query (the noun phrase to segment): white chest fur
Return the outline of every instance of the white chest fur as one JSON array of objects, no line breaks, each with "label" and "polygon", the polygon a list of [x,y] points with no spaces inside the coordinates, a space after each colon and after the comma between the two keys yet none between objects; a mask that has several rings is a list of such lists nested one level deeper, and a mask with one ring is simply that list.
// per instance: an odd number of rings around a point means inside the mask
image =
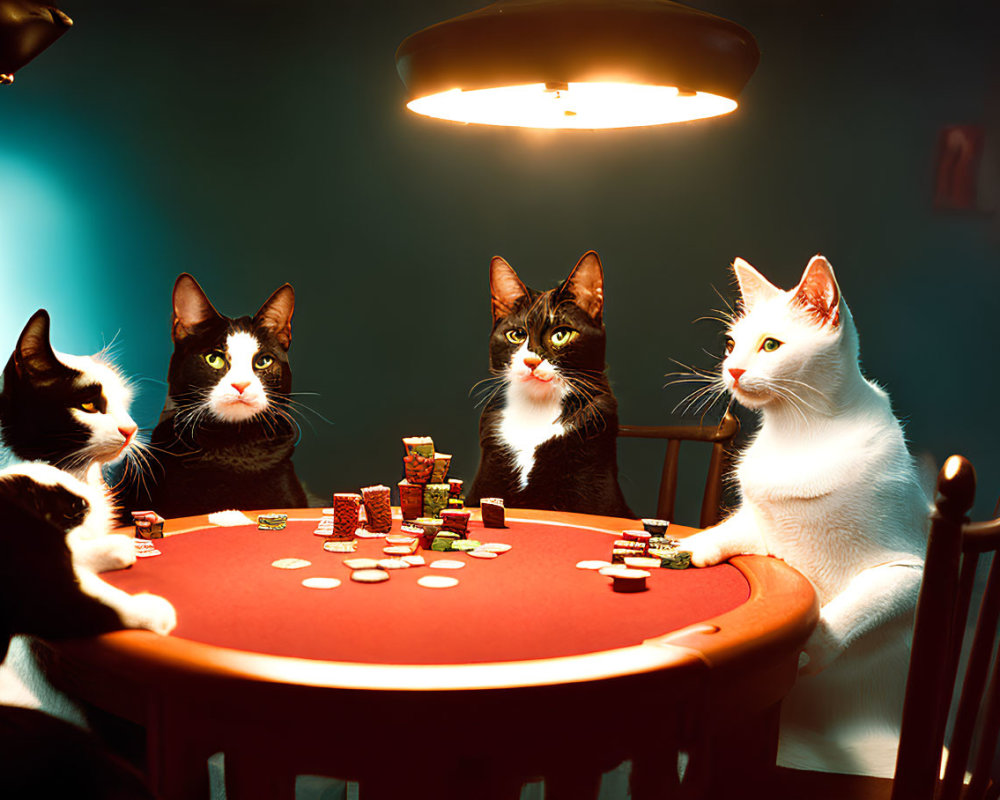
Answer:
[{"label": "white chest fur", "polygon": [[513,386],[508,389],[506,405],[500,419],[497,434],[501,442],[509,449],[523,490],[527,485],[530,473],[534,466],[537,447],[546,441],[564,434],[564,427],[558,421],[562,411],[561,396],[558,392],[543,400],[536,400],[519,392]]}]

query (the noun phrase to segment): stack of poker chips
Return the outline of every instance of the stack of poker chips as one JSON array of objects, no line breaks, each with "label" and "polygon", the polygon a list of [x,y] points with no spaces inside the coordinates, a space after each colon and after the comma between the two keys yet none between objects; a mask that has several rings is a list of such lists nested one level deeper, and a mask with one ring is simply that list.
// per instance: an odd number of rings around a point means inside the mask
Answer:
[{"label": "stack of poker chips", "polygon": [[373,533],[388,533],[392,527],[390,487],[382,485],[363,487],[361,491],[362,502],[364,506],[366,519],[365,529]]},{"label": "stack of poker chips", "polygon": [[160,516],[154,511],[149,510],[147,511],[132,511],[131,515],[133,519],[134,531],[136,537],[144,539],[153,539],[162,538],[163,534],[164,518]]},{"label": "stack of poker chips", "polygon": [[422,517],[437,518],[444,509],[462,507],[461,493],[462,481],[447,478],[452,458],[450,454],[436,452],[432,438],[427,436],[411,436],[402,439],[405,451],[403,460],[404,479],[399,482],[400,503],[403,519],[408,522]]},{"label": "stack of poker chips", "polygon": [[690,565],[691,553],[681,549],[679,540],[673,538],[652,534],[648,531],[626,530],[621,532],[621,537],[614,541],[611,560],[613,564],[622,564],[633,567],[661,567],[675,569],[687,569]]},{"label": "stack of poker chips", "polygon": [[333,498],[333,526],[329,537],[334,540],[351,540],[355,538],[355,533],[359,524],[362,495],[355,493],[334,493]]},{"label": "stack of poker chips", "polygon": [[504,502],[502,498],[481,498],[480,502],[481,516],[484,527],[491,528],[505,528],[505,513]]},{"label": "stack of poker chips", "polygon": [[258,530],[285,530],[287,523],[287,514],[282,513],[258,514],[257,521],[257,526]]}]

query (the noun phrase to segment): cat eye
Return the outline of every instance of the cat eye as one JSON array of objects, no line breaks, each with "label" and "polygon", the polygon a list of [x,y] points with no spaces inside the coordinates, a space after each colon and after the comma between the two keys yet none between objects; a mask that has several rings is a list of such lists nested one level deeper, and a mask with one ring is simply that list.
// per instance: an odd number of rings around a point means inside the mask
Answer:
[{"label": "cat eye", "polygon": [[768,338],[764,340],[761,346],[761,350],[768,352],[773,352],[777,350],[782,344],[779,340],[772,338]]},{"label": "cat eye", "polygon": [[257,357],[254,362],[254,368],[260,370],[265,369],[275,362],[273,357],[265,354]]},{"label": "cat eye", "polygon": [[728,355],[732,353],[735,347],[735,342],[733,338],[727,337],[725,340],[725,354]]},{"label": "cat eye", "polygon": [[527,333],[525,329],[517,327],[507,331],[505,335],[508,341],[517,344],[524,343],[527,339]]},{"label": "cat eye", "polygon": [[224,354],[219,351],[213,351],[204,355],[204,358],[207,364],[214,369],[223,369],[226,364],[226,360]]},{"label": "cat eye", "polygon": [[91,401],[87,401],[79,404],[79,409],[87,413],[97,413],[98,409],[96,403]]},{"label": "cat eye", "polygon": [[562,327],[554,330],[550,336],[550,340],[553,346],[560,347],[567,345],[579,335],[578,331],[570,328]]}]

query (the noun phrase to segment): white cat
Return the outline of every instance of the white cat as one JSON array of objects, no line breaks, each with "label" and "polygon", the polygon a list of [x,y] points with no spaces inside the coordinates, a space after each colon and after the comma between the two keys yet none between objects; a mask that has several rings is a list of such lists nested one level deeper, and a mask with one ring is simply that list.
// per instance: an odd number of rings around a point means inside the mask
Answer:
[{"label": "white cat", "polygon": [[738,554],[770,555],[784,560],[811,580],[821,603],[821,618],[802,655],[799,680],[783,704],[778,762],[782,765],[804,769],[891,777],[894,769],[915,604],[921,579],[930,504],[885,391],[861,375],[856,327],[828,262],[818,255],[809,262],[797,287],[788,292],[778,289],[741,258],[733,266],[742,296],[741,313],[732,321],[719,383],[742,405],[760,412],[761,428],[738,461],[737,474],[743,503],[731,517],[685,541],[695,567],[710,566]]}]

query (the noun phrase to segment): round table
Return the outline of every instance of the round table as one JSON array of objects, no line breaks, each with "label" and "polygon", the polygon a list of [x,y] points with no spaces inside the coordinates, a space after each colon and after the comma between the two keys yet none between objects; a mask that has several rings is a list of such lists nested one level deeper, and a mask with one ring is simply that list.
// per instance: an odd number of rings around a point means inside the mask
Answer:
[{"label": "round table", "polygon": [[[178,626],[168,638],[141,631],[121,631],[86,640],[50,643],[57,682],[92,704],[146,726],[151,785],[166,800],[207,796],[206,757],[223,750],[229,799],[292,797],[294,774],[322,774],[360,781],[363,797],[516,797],[521,782],[544,775],[547,797],[583,798],[594,793],[601,772],[633,758],[633,796],[663,796],[678,784],[677,753],[688,754],[684,780],[694,795],[711,784],[720,763],[743,773],[773,764],[778,704],[794,682],[798,653],[819,617],[815,594],[805,578],[775,558],[743,557],[711,569],[653,569],[644,593],[612,592],[610,578],[574,566],[583,559],[610,559],[611,542],[636,522],[575,514],[508,509],[506,529],[484,529],[475,511],[468,537],[513,545],[510,551],[489,561],[451,552],[418,551],[427,561],[458,560],[466,565],[454,571],[424,566],[392,571],[384,583],[352,582],[345,558],[384,557],[382,539],[359,539],[357,553],[327,553],[316,530],[320,509],[291,509],[286,530],[212,526],[204,516],[167,521],[159,555],[101,577],[128,592],[151,591],[169,598],[178,611]],[[424,589],[416,580],[430,574],[459,578],[453,589]],[[334,589],[305,588],[303,578],[334,577],[343,582]],[[290,571],[271,566],[277,558],[305,558],[311,566]],[[670,535],[686,535],[690,530],[671,525]]]}]

